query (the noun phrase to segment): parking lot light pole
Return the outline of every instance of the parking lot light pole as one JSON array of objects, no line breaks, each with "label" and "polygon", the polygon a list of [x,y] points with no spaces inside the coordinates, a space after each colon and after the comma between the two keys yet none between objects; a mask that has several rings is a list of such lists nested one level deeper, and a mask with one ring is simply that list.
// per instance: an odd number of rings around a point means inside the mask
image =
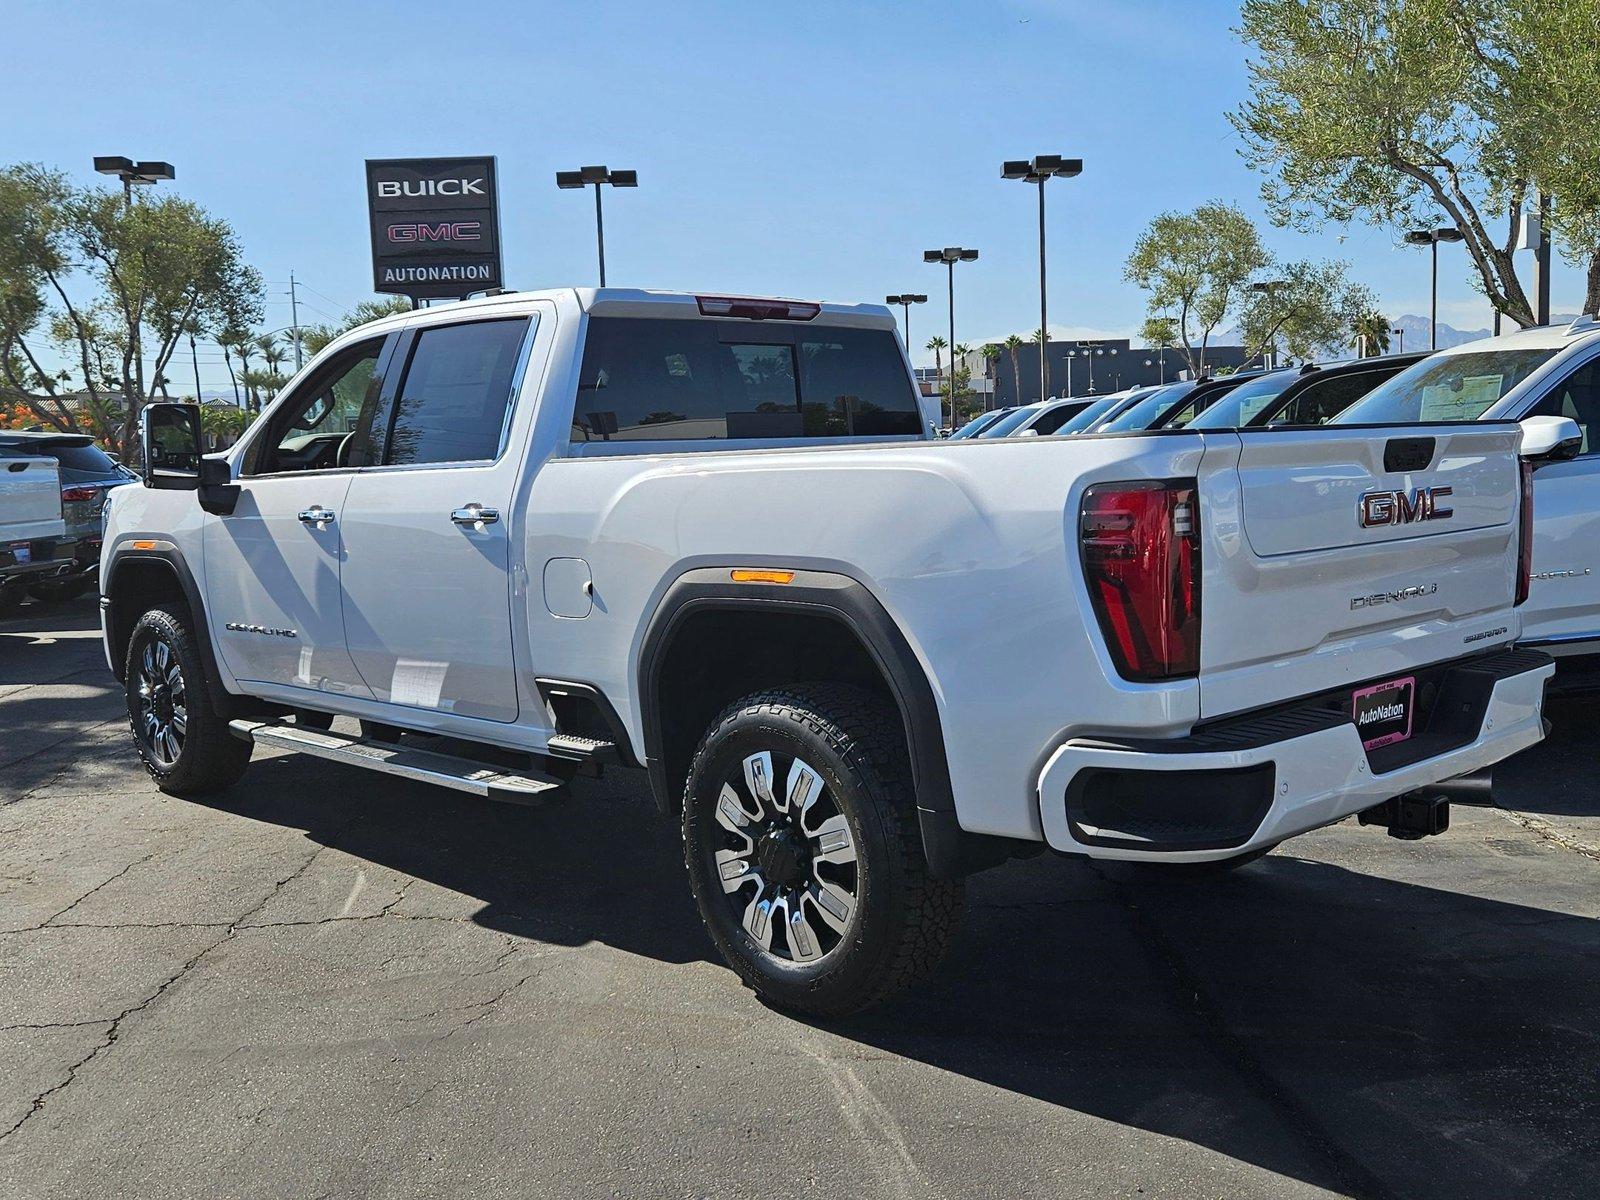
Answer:
[{"label": "parking lot light pole", "polygon": [[1431,229],[1413,230],[1404,234],[1406,243],[1414,245],[1431,245],[1431,273],[1430,349],[1437,349],[1437,316],[1438,248],[1440,242],[1456,243],[1464,240],[1464,233],[1450,226]]},{"label": "parking lot light pole", "polygon": [[979,252],[975,249],[956,247],[945,247],[941,249],[924,250],[924,263],[942,263],[948,266],[948,279],[950,375],[950,419],[952,429],[955,423],[955,364],[956,344],[954,326],[954,267],[957,262],[968,262],[978,260]]},{"label": "parking lot light pole", "polygon": [[[1277,289],[1283,286],[1285,281],[1281,280],[1267,280],[1250,283],[1248,291],[1264,295],[1268,298],[1269,314],[1275,306]],[[1276,353],[1276,333],[1274,332],[1270,345],[1272,365],[1275,370],[1278,365]],[[1264,348],[1263,355],[1264,361],[1262,366],[1266,367]]]},{"label": "parking lot light pole", "polygon": [[[1093,361],[1095,356],[1104,356],[1109,354],[1114,357],[1119,353],[1115,347],[1106,348],[1102,341],[1091,339],[1081,339],[1076,343],[1077,353],[1081,354],[1087,361],[1088,368],[1087,395],[1094,395],[1093,368]],[[1069,393],[1070,391],[1070,366],[1069,368]],[[1073,353],[1069,351],[1069,356]]]},{"label": "parking lot light pole", "polygon": [[1030,160],[1008,160],[1002,164],[1002,178],[1010,180],[1018,180],[1038,185],[1038,233],[1040,296],[1041,315],[1040,322],[1040,402],[1049,399],[1048,364],[1048,342],[1046,260],[1045,182],[1052,177],[1070,178],[1079,175],[1082,170],[1082,159],[1066,159],[1059,155],[1038,155]]},{"label": "parking lot light pole", "polygon": [[637,172],[633,170],[611,170],[602,166],[586,166],[574,171],[556,171],[556,185],[562,189],[579,189],[593,185],[595,197],[600,287],[606,286],[606,276],[603,227],[602,186],[637,187]]},{"label": "parking lot light pole", "polygon": [[912,347],[911,337],[909,329],[909,310],[911,305],[916,304],[927,303],[928,295],[907,293],[898,295],[890,295],[885,297],[885,303],[891,305],[900,305],[903,311],[904,336],[908,354]]},{"label": "parking lot light pole", "polygon": [[176,177],[172,164],[162,161],[144,161],[136,162],[124,156],[95,156],[93,160],[96,172],[117,177],[121,180],[126,204],[131,206],[134,186],[152,185],[160,181],[171,181]]}]

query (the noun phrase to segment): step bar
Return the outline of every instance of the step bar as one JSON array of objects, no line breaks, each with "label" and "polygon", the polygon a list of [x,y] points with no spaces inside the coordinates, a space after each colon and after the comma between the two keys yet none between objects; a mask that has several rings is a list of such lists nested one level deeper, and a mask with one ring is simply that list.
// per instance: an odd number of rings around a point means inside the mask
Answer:
[{"label": "step bar", "polygon": [[261,746],[289,750],[414,781],[438,785],[493,800],[529,805],[540,804],[557,797],[565,786],[558,780],[532,771],[511,771],[474,760],[277,722],[242,719],[229,722],[233,735]]}]

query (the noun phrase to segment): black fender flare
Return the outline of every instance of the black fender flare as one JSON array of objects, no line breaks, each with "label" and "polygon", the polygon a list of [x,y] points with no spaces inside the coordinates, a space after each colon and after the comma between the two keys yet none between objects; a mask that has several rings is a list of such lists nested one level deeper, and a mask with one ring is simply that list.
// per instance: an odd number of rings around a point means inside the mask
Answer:
[{"label": "black fender flare", "polygon": [[908,748],[925,854],[934,873],[951,878],[1001,862],[1016,850],[1010,840],[965,834],[958,825],[940,714],[931,684],[907,637],[870,589],[855,579],[832,572],[796,570],[791,582],[733,582],[729,566],[691,570],[671,583],[650,617],[639,659],[638,691],[646,766],[655,801],[665,815],[675,811],[678,798],[669,791],[659,699],[662,667],[675,636],[689,616],[708,611],[764,610],[825,617],[843,625],[866,650],[884,678],[900,712]]},{"label": "black fender flare", "polygon": [[[172,575],[185,599],[209,680],[215,685],[209,689],[214,706],[221,716],[229,695],[224,688],[201,591],[181,550],[173,546],[134,550],[114,550],[101,581],[102,604],[107,608],[106,618],[109,623],[117,602],[117,581],[122,568],[129,562],[158,562]],[[119,679],[122,675],[121,659],[126,651],[126,644],[116,643],[113,624],[108,630],[108,640],[113,651],[113,664]]]}]

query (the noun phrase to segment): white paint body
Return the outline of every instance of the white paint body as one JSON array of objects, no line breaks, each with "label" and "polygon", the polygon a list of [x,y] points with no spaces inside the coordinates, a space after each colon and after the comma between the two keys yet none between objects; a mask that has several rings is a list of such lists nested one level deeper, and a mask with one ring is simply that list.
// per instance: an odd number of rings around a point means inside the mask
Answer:
[{"label": "white paint body", "polygon": [[[490,466],[350,469],[251,480],[233,517],[205,515],[192,493],[120,488],[108,523],[106,562],[131,538],[172,541],[203,580],[211,633],[228,691],[539,752],[554,731],[535,678],[587,680],[611,699],[641,760],[640,655],[652,614],[672,582],[696,568],[779,567],[834,573],[860,582],[883,604],[925,671],[938,707],[958,818],[963,829],[1072,847],[1059,837],[1050,801],[1077,741],[1098,736],[1182,737],[1199,721],[1414,669],[1516,641],[1520,625],[1511,603],[1517,555],[1518,430],[1502,426],[1427,427],[1442,443],[1431,470],[1401,477],[1381,471],[1389,431],[1223,432],[954,441],[574,443],[568,438],[588,313],[681,313],[692,297],[581,289],[500,297],[392,318],[357,332],[530,313],[536,320],[502,457]],[[1076,524],[1083,490],[1097,482],[1193,477],[1199,484],[1203,569],[1202,663],[1199,677],[1151,685],[1120,679],[1097,626],[1080,566]],[[1537,685],[1495,698],[1510,714],[1470,745],[1419,763],[1387,782],[1366,778],[1359,740],[1325,737],[1292,749],[1306,781],[1294,805],[1270,818],[1271,840],[1339,818],[1410,788],[1467,773],[1539,740]],[[1356,498],[1375,487],[1452,486],[1458,521],[1360,530]],[[878,306],[825,305],[818,322],[893,328],[893,316]],[[480,532],[451,524],[450,510],[473,501],[498,508],[504,519]],[[1356,610],[1351,597],[1436,584],[1423,599]],[[307,527],[295,515],[312,503],[338,511],[328,528]],[[227,624],[298,629],[295,639],[229,632]],[[249,440],[229,454],[236,477]],[[1199,851],[1167,859],[1226,857]]]},{"label": "white paint body", "polygon": [[15,541],[63,537],[67,533],[63,515],[58,463],[52,456],[0,456],[0,545]]}]

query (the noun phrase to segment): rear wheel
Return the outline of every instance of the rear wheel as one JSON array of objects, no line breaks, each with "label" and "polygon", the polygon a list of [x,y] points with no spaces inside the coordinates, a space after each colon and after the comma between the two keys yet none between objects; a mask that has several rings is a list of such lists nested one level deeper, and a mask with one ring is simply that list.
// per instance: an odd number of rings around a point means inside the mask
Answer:
[{"label": "rear wheel", "polygon": [[931,877],[922,854],[902,728],[896,714],[863,690],[835,685],[815,685],[753,694],[727,709],[705,735],[694,758],[685,791],[683,821],[686,864],[704,922],[722,955],[747,984],[776,1006],[825,1017],[843,1016],[887,999],[934,969],[954,933],[962,901],[961,885]]},{"label": "rear wheel", "polygon": [[232,736],[225,721],[214,710],[203,661],[185,613],[158,608],[146,612],[135,626],[129,640],[124,676],[126,700],[135,744],[142,762],[164,792],[181,796],[200,796],[223,790],[239,780],[250,760],[252,744]]}]

